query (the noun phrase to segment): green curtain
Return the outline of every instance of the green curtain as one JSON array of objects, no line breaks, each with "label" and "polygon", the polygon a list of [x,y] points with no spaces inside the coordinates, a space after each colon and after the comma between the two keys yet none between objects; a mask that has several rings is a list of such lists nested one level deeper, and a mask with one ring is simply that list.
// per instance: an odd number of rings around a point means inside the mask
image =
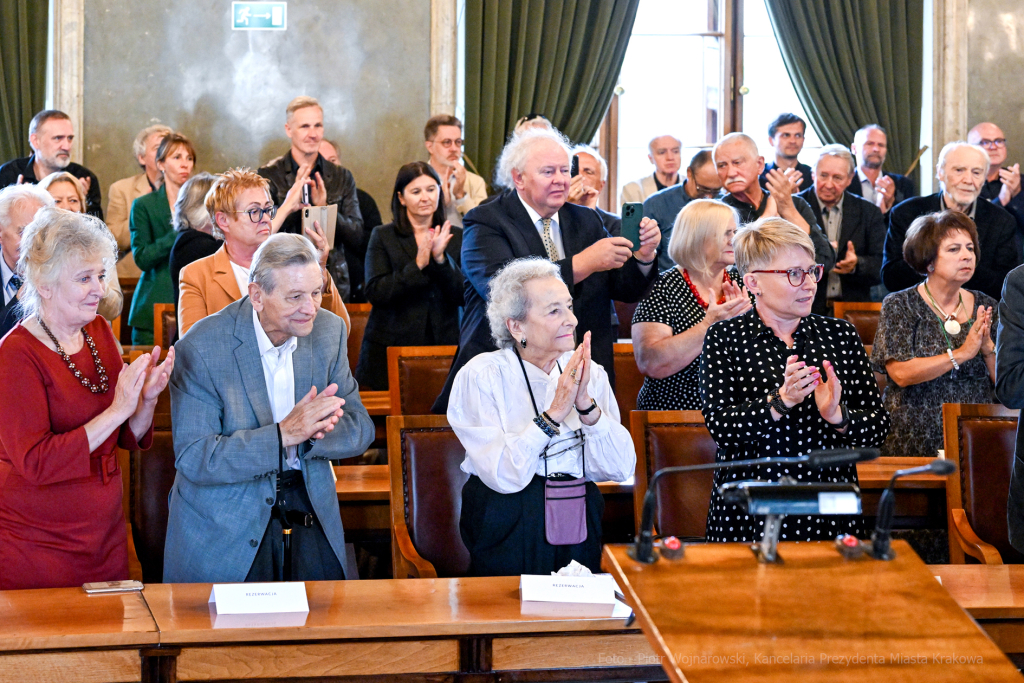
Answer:
[{"label": "green curtain", "polygon": [[44,0],[0,0],[0,163],[29,154],[28,125],[33,115],[44,107],[46,78],[48,2]]},{"label": "green curtain", "polygon": [[465,130],[466,152],[485,179],[490,182],[497,157],[516,121],[530,112],[542,113],[571,140],[588,142],[596,132],[610,102],[630,36],[639,0],[466,0]]},{"label": "green curtain", "polygon": [[923,3],[919,0],[764,0],[789,74],[804,109],[823,141],[849,145],[856,130],[869,123],[877,123],[887,130],[888,150],[885,166],[889,172],[905,173],[920,148],[922,85]]}]

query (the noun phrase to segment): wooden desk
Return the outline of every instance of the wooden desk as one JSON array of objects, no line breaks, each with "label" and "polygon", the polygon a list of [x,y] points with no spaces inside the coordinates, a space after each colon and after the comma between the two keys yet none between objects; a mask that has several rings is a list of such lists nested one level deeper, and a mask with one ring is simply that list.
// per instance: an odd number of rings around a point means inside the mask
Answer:
[{"label": "wooden desk", "polygon": [[155,584],[146,587],[145,597],[160,630],[161,647],[177,654],[177,680],[224,680],[259,679],[318,680],[362,676],[380,680],[451,680],[459,674],[474,674],[473,681],[508,680],[567,680],[565,668],[586,668],[579,677],[589,680],[665,680],[643,635],[636,629],[625,629],[623,620],[520,616],[518,577],[485,578],[320,582],[306,583],[310,611],[303,626],[286,628],[212,629],[208,601],[211,584]]},{"label": "wooden desk", "polygon": [[391,406],[391,400],[389,391],[374,391],[366,390],[360,392],[360,398],[369,415],[374,416],[385,416],[389,414]]},{"label": "wooden desk", "polygon": [[1024,565],[966,565],[932,565],[928,567],[940,580],[942,585],[964,610],[968,612],[1005,653],[1024,654]]},{"label": "wooden desk", "polygon": [[85,683],[141,681],[140,652],[156,646],[159,640],[156,625],[142,596],[137,593],[118,595],[88,596],[79,588],[53,589],[0,592],[0,683],[23,683],[27,681],[73,681]]},{"label": "wooden desk", "polygon": [[904,541],[893,542],[897,557],[889,563],[866,558],[845,562],[828,542],[778,544],[783,565],[760,565],[745,543],[689,546],[684,560],[642,566],[627,558],[625,546],[604,546],[603,567],[612,573],[637,613],[638,621],[672,681],[691,683],[802,680],[825,681],[1021,681],[1016,669],[966,615]]}]

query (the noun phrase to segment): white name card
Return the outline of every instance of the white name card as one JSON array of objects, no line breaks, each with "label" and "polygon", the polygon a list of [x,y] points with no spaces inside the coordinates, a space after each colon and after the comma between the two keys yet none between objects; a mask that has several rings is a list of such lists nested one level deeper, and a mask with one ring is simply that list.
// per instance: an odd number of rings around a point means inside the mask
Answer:
[{"label": "white name card", "polygon": [[615,605],[615,583],[610,575],[602,575],[583,577],[549,576],[538,575],[521,575],[520,596],[523,602],[543,602]]},{"label": "white name card", "polygon": [[214,606],[217,614],[264,614],[287,613],[307,613],[309,609],[304,582],[277,582],[268,583],[214,584],[209,600]]}]

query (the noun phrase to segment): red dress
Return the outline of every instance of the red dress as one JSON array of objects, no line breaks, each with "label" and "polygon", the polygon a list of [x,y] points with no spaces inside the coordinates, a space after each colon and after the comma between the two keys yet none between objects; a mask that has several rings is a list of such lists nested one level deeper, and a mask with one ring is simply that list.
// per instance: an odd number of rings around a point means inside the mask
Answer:
[{"label": "red dress", "polygon": [[[122,508],[122,481],[115,448],[148,448],[152,439],[152,428],[138,444],[126,421],[91,454],[84,425],[112,404],[117,380],[123,364],[108,323],[98,316],[84,328],[94,340],[100,357],[109,377],[109,391],[94,395],[75,377],[61,358],[19,324],[0,343],[0,555],[0,589],[72,587],[88,582],[128,579],[126,526]],[[88,347],[84,343],[82,349],[71,357],[77,368],[94,384],[100,380]]]}]

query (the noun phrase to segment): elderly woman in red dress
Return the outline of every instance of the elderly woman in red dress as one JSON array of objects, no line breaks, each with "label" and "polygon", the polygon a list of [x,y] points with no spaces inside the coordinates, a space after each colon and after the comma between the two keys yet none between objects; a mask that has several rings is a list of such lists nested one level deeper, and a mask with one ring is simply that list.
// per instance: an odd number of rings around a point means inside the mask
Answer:
[{"label": "elderly woman in red dress", "polygon": [[26,315],[0,344],[0,589],[60,587],[128,578],[126,526],[122,510],[122,476],[116,457],[116,447],[131,449],[150,446],[154,407],[173,369],[173,348],[158,366],[159,348],[124,366],[109,325],[96,311],[106,288],[105,281],[116,260],[116,242],[104,224],[93,217],[53,208],[41,209],[22,234],[18,270],[25,282],[20,300]]}]

